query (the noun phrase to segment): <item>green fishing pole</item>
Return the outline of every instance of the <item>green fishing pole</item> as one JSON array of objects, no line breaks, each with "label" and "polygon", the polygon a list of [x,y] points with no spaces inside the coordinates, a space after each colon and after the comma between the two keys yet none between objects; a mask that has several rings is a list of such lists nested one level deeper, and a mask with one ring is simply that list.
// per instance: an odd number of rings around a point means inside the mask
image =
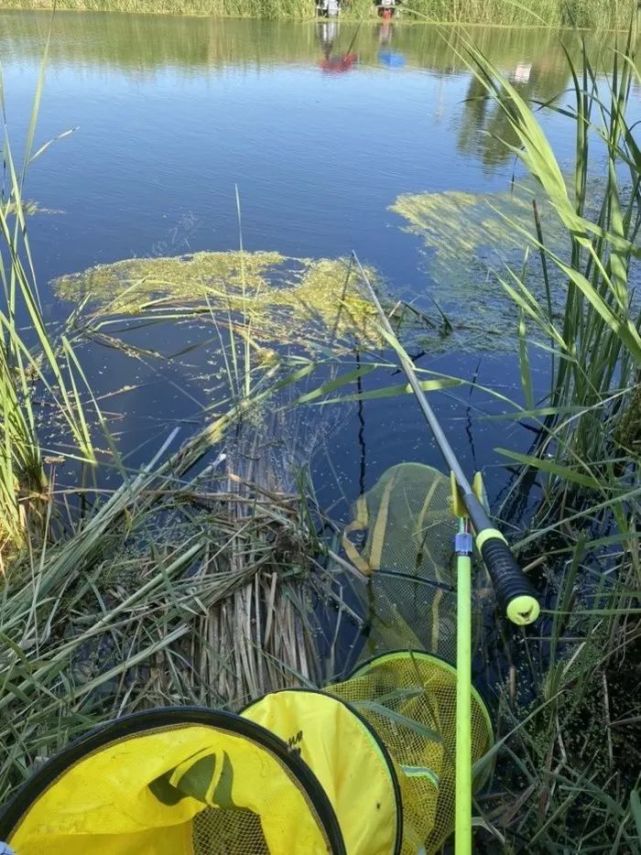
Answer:
[{"label": "green fishing pole", "polygon": [[472,849],[472,735],[471,731],[472,709],[471,701],[472,693],[472,564],[473,538],[469,530],[469,522],[455,498],[454,509],[459,516],[459,530],[455,538],[455,548],[457,567],[457,598],[456,697],[455,786],[455,855],[471,855]]}]

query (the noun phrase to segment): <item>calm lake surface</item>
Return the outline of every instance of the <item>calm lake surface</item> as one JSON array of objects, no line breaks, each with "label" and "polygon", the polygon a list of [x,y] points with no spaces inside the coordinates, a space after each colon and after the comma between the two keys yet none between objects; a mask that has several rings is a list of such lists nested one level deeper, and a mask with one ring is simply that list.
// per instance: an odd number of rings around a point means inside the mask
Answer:
[{"label": "calm lake surface", "polygon": [[[391,207],[399,195],[459,191],[473,194],[507,192],[515,166],[491,135],[504,132],[494,106],[478,98],[473,78],[460,56],[462,33],[421,25],[282,23],[59,12],[55,18],[36,145],[72,129],[78,129],[49,148],[32,167],[25,195],[45,210],[31,218],[31,243],[47,316],[64,319],[74,306],[58,299],[49,283],[56,277],[125,258],[238,249],[240,237],[236,199],[237,186],[242,214],[242,238],[246,249],[277,251],[287,256],[339,258],[353,251],[379,271],[390,292],[433,312],[434,271],[424,242]],[[171,362],[132,361],[115,351],[97,345],[80,349],[89,380],[102,395],[132,383],[136,392],[108,397],[106,410],[117,415],[117,435],[133,466],[143,463],[175,424],[181,424],[183,439],[199,420],[199,408],[208,404],[205,385]],[[439,462],[410,397],[368,401],[359,413],[355,406],[332,429],[328,443],[331,468],[322,450],[314,461],[315,480],[322,502],[357,494],[360,482],[369,485],[392,463],[412,459]],[[527,97],[544,101],[560,95],[569,83],[559,34],[540,30],[472,30],[468,34]],[[510,422],[488,422],[482,415],[503,409],[477,389],[432,398],[466,465],[486,467],[495,492],[505,480],[495,446],[526,448],[530,435]],[[17,156],[26,132],[49,20],[45,13],[0,13],[0,47],[8,122]],[[462,347],[460,339],[452,351],[423,356],[419,364],[485,384],[519,400],[517,359],[509,349]],[[190,341],[188,327],[148,329],[137,342],[163,353],[176,353]],[[549,115],[542,120],[563,165],[571,162],[573,140],[568,123]],[[327,69],[348,52],[358,54],[358,62],[338,70]],[[401,382],[398,376],[376,381],[383,385]]]}]

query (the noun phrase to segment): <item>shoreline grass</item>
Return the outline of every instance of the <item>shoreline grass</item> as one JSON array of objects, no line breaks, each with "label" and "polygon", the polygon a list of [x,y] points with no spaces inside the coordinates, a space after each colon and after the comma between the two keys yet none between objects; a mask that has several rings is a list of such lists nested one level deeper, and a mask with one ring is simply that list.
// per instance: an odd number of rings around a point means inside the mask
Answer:
[{"label": "shoreline grass", "polygon": [[[620,48],[612,52],[611,68],[604,81],[596,73],[584,45],[578,62],[567,56],[571,82],[569,105],[547,107],[567,118],[575,140],[574,168],[567,182],[531,105],[472,44],[467,45],[472,70],[511,128],[512,154],[538,183],[538,195],[553,207],[566,239],[563,250],[552,249],[533,200],[531,229],[512,223],[522,237],[526,255],[521,269],[506,269],[499,280],[521,315],[517,333],[523,393],[537,437],[529,455],[505,453],[521,467],[518,482],[536,472],[543,494],[520,548],[547,581],[553,604],[542,640],[526,639],[529,667],[521,666],[521,677],[539,687],[536,700],[524,702],[507,690],[503,708],[517,729],[506,747],[525,762],[502,782],[514,799],[494,799],[493,809],[504,817],[515,852],[523,839],[544,852],[561,850],[611,852],[638,851],[641,835],[637,821],[641,754],[637,749],[641,732],[641,702],[637,693],[641,629],[641,568],[638,551],[638,528],[641,521],[639,394],[641,387],[641,309],[636,291],[639,271],[641,215],[641,158],[628,106],[639,83],[632,28]],[[538,345],[551,359],[551,384],[546,401],[534,402],[528,352]],[[591,175],[604,176],[595,199],[588,199]],[[552,290],[558,288],[565,302],[560,311],[553,309]],[[544,296],[536,297],[531,282],[542,281]],[[527,715],[528,727],[518,724]]]},{"label": "shoreline grass", "polygon": [[[445,0],[407,0],[401,8],[400,20],[446,25],[464,24],[469,25],[531,26],[545,28],[561,28],[611,30],[626,29],[636,11],[636,0],[626,0],[613,4],[605,0],[542,0],[540,4],[514,3],[509,0],[492,0],[488,3],[480,0],[461,0],[453,5]],[[0,0],[0,10],[51,10],[87,12],[109,12],[202,17],[276,19],[305,21],[316,18],[313,2],[300,0]],[[372,0],[352,0],[343,4],[341,19],[358,21],[376,18]]]},{"label": "shoreline grass", "polygon": [[[540,21],[537,14],[535,21],[522,20],[518,22],[504,21],[468,20],[451,18],[435,19],[410,12],[404,18],[402,12],[394,20],[394,26],[401,31],[412,27],[459,28],[466,30],[505,30],[532,31],[585,34],[596,31],[591,23],[581,25],[567,21],[562,24]],[[327,20],[314,14],[280,18],[273,18],[223,13],[215,14],[208,11],[199,12],[188,9],[178,12],[155,9],[136,9],[78,8],[74,6],[62,6],[56,1],[55,6],[58,19],[67,14],[81,16],[85,14],[135,16],[152,19],[158,18],[166,20],[175,19],[198,22],[208,18],[242,23],[248,20],[310,24],[321,23]],[[29,0],[0,0],[0,12],[25,12],[49,17],[54,7],[54,0],[43,0],[43,5],[36,5]],[[374,11],[364,6],[364,14],[343,10],[337,21],[352,25],[363,24],[380,25],[380,20]],[[600,34],[619,34],[628,32],[630,20],[628,16],[610,27],[599,23],[598,30]]]},{"label": "shoreline grass", "polygon": [[27,226],[29,203],[24,200],[25,180],[31,164],[49,147],[50,141],[34,151],[34,140],[47,58],[45,49],[34,97],[31,117],[24,148],[23,163],[20,168],[14,161],[6,120],[2,80],[0,75],[0,107],[4,180],[0,195],[0,237],[5,249],[0,255],[0,277],[2,300],[0,308],[0,578],[6,570],[6,558],[28,541],[30,528],[36,520],[41,523],[50,499],[50,485],[45,466],[45,454],[40,444],[40,416],[35,410],[33,398],[36,385],[47,399],[53,414],[65,427],[70,439],[70,456],[91,465],[97,463],[84,404],[79,390],[83,385],[83,376],[73,350],[64,332],[54,336],[47,327],[42,313]]}]

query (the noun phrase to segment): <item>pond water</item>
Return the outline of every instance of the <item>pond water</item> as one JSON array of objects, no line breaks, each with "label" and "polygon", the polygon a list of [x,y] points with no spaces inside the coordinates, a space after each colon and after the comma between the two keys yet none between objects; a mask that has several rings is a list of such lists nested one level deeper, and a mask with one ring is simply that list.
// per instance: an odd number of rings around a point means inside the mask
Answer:
[{"label": "pond water", "polygon": [[[376,269],[390,294],[410,300],[434,315],[433,296],[461,308],[484,293],[484,282],[473,283],[477,293],[438,280],[434,250],[393,206],[402,194],[444,193],[492,194],[508,192],[515,165],[494,138],[506,131],[494,106],[482,99],[462,58],[464,32],[408,23],[283,23],[61,12],[55,17],[36,144],[72,129],[76,130],[50,147],[31,168],[25,195],[42,209],[31,218],[31,242],[46,314],[53,319],[65,318],[74,306],[49,284],[57,277],[123,259],[238,249],[276,252],[296,258],[340,258],[355,250],[362,261]],[[83,365],[99,395],[133,384],[136,391],[105,398],[105,409],[118,415],[116,433],[133,466],[142,463],[176,422],[185,436],[199,420],[200,408],[207,405],[207,384],[198,382],[198,369],[209,362],[205,348],[193,358],[189,377],[175,361],[133,360],[112,349],[96,344],[80,348]],[[314,459],[314,474],[321,501],[354,497],[360,485],[370,485],[389,464],[412,459],[440,462],[410,397],[374,400],[349,410],[329,434],[328,448]],[[574,50],[572,36],[540,30],[473,29],[467,34],[526,96],[544,101],[559,96],[569,83],[561,38]],[[0,13],[0,48],[8,122],[17,156],[26,130],[50,17],[44,13]],[[505,408],[479,390],[435,394],[433,401],[466,466],[495,470],[502,462],[494,446],[526,447],[531,435],[511,422],[486,421],[482,416]],[[421,358],[420,365],[470,379],[520,400],[517,360],[503,341],[511,319],[492,344],[459,334],[454,344]],[[164,325],[146,329],[136,341],[151,351],[176,354],[199,335],[191,327]],[[562,118],[547,115],[542,120],[563,164],[571,160],[573,138]],[[400,378],[385,376],[371,382],[389,386]],[[496,491],[504,481],[504,474],[489,477]],[[452,239],[465,224],[461,219],[452,222]],[[498,316],[507,311],[499,301],[491,309]],[[340,59],[356,53],[358,62]],[[242,223],[239,229],[237,187]]]}]

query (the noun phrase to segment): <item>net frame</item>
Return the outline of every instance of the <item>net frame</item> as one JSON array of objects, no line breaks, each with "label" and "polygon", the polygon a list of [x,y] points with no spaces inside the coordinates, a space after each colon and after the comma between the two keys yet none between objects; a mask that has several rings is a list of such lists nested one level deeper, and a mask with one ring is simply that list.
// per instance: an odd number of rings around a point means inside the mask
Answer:
[{"label": "net frame", "polygon": [[[0,810],[0,838],[11,844],[29,817],[29,811],[36,806],[51,788],[61,783],[67,773],[83,760],[99,754],[113,745],[120,744],[153,733],[164,732],[168,734],[179,728],[192,725],[202,726],[245,738],[266,751],[278,764],[303,797],[309,811],[311,821],[316,823],[326,845],[326,851],[335,855],[346,855],[345,845],[335,812],[330,800],[311,770],[286,744],[274,734],[256,724],[233,713],[197,707],[167,707],[127,715],[92,730],[50,759],[27,780],[9,803]],[[109,853],[109,848],[91,850]],[[184,850],[200,855],[194,848]],[[202,804],[202,811],[209,806]]]}]

